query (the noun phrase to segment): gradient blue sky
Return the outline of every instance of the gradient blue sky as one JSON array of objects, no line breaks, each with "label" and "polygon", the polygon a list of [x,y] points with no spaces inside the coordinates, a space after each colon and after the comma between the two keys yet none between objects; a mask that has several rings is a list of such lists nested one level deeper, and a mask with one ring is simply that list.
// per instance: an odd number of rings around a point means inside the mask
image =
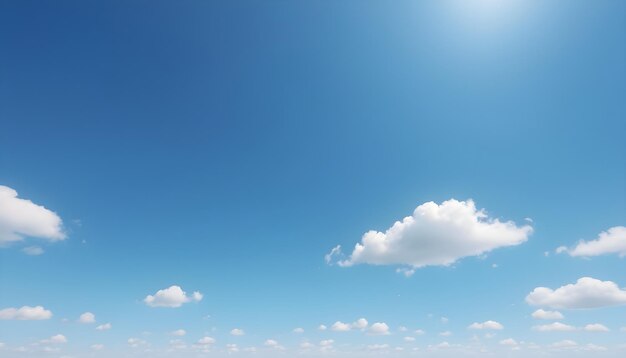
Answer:
[{"label": "gradient blue sky", "polygon": [[[285,347],[284,356],[329,354],[341,357],[370,355],[456,357],[462,353],[527,357],[532,348],[554,356],[623,356],[626,340],[624,306],[579,310],[560,309],[565,323],[577,327],[600,322],[611,332],[540,332],[531,327],[545,323],[530,317],[537,308],[524,300],[535,287],[558,288],[587,276],[626,287],[625,261],[614,253],[587,259],[554,252],[557,247],[596,239],[601,232],[626,223],[626,2],[606,0],[327,1],[24,1],[0,3],[0,183],[60,216],[67,239],[54,243],[34,236],[0,248],[0,309],[42,305],[54,315],[48,320],[0,320],[1,357],[226,356],[226,344],[257,349],[256,357],[276,357],[278,349],[263,345],[270,338]],[[367,230],[384,231],[424,202],[453,199],[472,200],[492,217],[524,225],[532,219],[533,232],[524,244],[496,249],[483,256],[462,258],[453,265],[418,268],[410,278],[395,272],[399,265],[328,265],[323,257],[338,244],[347,255]],[[148,307],[142,299],[172,285],[203,293],[204,299],[174,308]],[[355,330],[350,332],[318,331],[317,326],[360,319],[388,324],[391,334],[379,337]],[[468,328],[471,323],[494,320],[505,326],[492,337]],[[194,344],[205,335],[217,340],[205,354]],[[96,314],[95,325],[75,322],[84,311]],[[182,338],[188,348],[170,351],[169,340]],[[320,341],[333,339],[333,352],[319,352]],[[21,249],[37,245],[46,253],[28,256]],[[68,343],[39,342],[57,334],[66,336]],[[517,352],[498,342],[508,337],[519,343]],[[573,340],[578,346],[564,350],[551,343]],[[304,340],[316,345],[309,354],[300,352]],[[607,351],[586,351],[589,343],[605,347]],[[147,341],[138,347],[130,347],[130,337]],[[188,332],[183,338],[168,335],[179,328]],[[96,331],[94,326],[111,322],[109,331]],[[246,331],[242,337],[228,334],[234,327]],[[433,348],[444,340],[452,346],[446,350]]]}]

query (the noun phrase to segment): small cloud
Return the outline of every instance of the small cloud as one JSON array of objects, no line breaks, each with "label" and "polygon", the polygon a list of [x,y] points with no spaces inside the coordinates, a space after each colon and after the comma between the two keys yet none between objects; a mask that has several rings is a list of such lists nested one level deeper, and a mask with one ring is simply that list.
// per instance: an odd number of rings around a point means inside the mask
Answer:
[{"label": "small cloud", "polygon": [[170,335],[175,336],[185,336],[187,332],[183,329],[180,329],[170,332]]},{"label": "small cloud", "polygon": [[293,329],[293,333],[300,334],[304,333],[304,329],[300,327]]},{"label": "small cloud", "polygon": [[476,322],[472,324],[468,327],[469,329],[484,330],[501,330],[504,328],[503,325],[498,322],[490,320],[482,323],[478,323]]},{"label": "small cloud", "polygon": [[604,232],[601,232],[596,240],[588,241],[580,241],[574,248],[570,249],[564,246],[557,248],[556,253],[567,253],[571,256],[578,257],[590,257],[611,254],[615,254],[621,257],[626,256],[626,227],[622,226],[615,226]]},{"label": "small cloud", "polygon": [[576,309],[606,307],[626,304],[626,290],[622,290],[613,281],[603,281],[589,277],[582,277],[574,284],[569,284],[553,290],[546,287],[536,287],[526,298],[527,303],[537,306],[546,306],[556,308]]},{"label": "small cloud", "polygon": [[101,325],[100,325],[95,328],[95,329],[99,331],[103,331],[110,330],[112,327],[111,323],[106,323]]},{"label": "small cloud", "polygon": [[558,322],[554,322],[554,323],[543,325],[534,326],[533,329],[537,331],[543,332],[560,331],[572,331],[576,330],[576,327]]},{"label": "small cloud", "polygon": [[326,326],[322,324],[318,326],[318,330],[323,331],[327,330],[327,326]]},{"label": "small cloud", "polygon": [[444,337],[448,337],[452,335],[452,332],[450,331],[443,331],[445,332],[440,332],[439,335]]},{"label": "small cloud", "polygon": [[564,318],[564,317],[560,312],[556,311],[548,311],[541,309],[539,309],[532,313],[532,317],[536,319],[553,320],[560,320]]},{"label": "small cloud", "polygon": [[198,302],[202,300],[203,296],[200,292],[196,291],[190,296],[187,295],[180,286],[174,285],[168,288],[157,291],[154,295],[149,295],[143,300],[149,307],[165,307],[176,308],[181,306],[185,303],[192,302]]},{"label": "small cloud", "polygon": [[372,324],[368,331],[369,335],[386,335],[390,334],[389,332],[389,328],[387,324],[383,322],[379,322]]},{"label": "small cloud", "polygon": [[96,321],[95,316],[93,313],[89,312],[84,312],[86,313],[81,314],[78,320],[79,323],[88,324],[95,323]]},{"label": "small cloud", "polygon": [[62,334],[58,334],[46,339],[42,340],[41,343],[44,344],[61,344],[66,343],[68,342],[67,338],[63,335]]},{"label": "small cloud", "polygon": [[42,255],[45,251],[39,246],[30,246],[23,248],[21,251],[27,255],[34,256]]},{"label": "small cloud", "polygon": [[593,324],[587,324],[584,328],[585,331],[594,332],[608,332],[611,330],[604,325],[597,323]]},{"label": "small cloud", "polygon": [[246,333],[241,329],[237,328],[235,328],[230,331],[230,333],[231,335],[236,336],[242,336]]},{"label": "small cloud", "polygon": [[93,350],[100,350],[104,349],[105,346],[102,344],[94,344],[89,347]]},{"label": "small cloud", "polygon": [[514,339],[510,338],[506,339],[504,339],[499,342],[500,345],[511,346],[516,346],[519,344]]}]

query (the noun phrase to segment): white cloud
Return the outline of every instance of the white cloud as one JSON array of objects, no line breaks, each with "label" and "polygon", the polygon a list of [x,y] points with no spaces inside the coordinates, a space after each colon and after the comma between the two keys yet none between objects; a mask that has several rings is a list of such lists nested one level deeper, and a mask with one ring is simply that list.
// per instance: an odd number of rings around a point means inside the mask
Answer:
[{"label": "white cloud", "polygon": [[607,332],[611,331],[605,326],[601,324],[597,323],[593,324],[587,324],[584,328],[585,331],[594,332]]},{"label": "white cloud", "polygon": [[34,256],[42,255],[45,251],[41,247],[37,246],[27,246],[29,247],[24,247],[21,251],[27,255]]},{"label": "white cloud", "polygon": [[352,324],[352,327],[355,329],[363,330],[367,328],[368,326],[368,321],[364,318],[360,318]]},{"label": "white cloud", "polygon": [[387,344],[375,344],[371,345],[367,345],[367,349],[371,351],[384,350],[389,348],[390,346]]},{"label": "white cloud", "polygon": [[402,339],[406,342],[414,342],[416,340],[415,337],[414,337],[407,336]]},{"label": "white cloud", "polygon": [[62,225],[62,221],[58,215],[42,206],[35,204],[29,200],[18,198],[18,193],[9,187],[0,185],[0,247],[11,242],[20,241],[27,237],[33,237],[47,240],[52,242],[62,240],[66,238]]},{"label": "white cloud", "polygon": [[104,349],[104,345],[102,344],[94,344],[90,346],[91,349],[96,350],[100,350]]},{"label": "white cloud", "polygon": [[349,331],[351,329],[351,325],[347,323],[344,323],[340,321],[336,321],[331,327],[331,330],[341,332]]},{"label": "white cloud", "polygon": [[79,323],[88,324],[97,322],[96,321],[95,316],[93,313],[89,312],[84,312],[86,313],[81,314],[78,320]]},{"label": "white cloud", "polygon": [[[351,266],[357,264],[389,265],[394,264],[407,265],[416,268],[432,265],[449,265],[464,257],[481,255],[498,248],[518,245],[526,241],[533,230],[527,225],[518,227],[511,221],[504,222],[488,217],[484,210],[477,210],[473,201],[459,201],[452,199],[439,204],[428,202],[417,207],[412,215],[397,222],[385,232],[370,231],[364,234],[360,243],[356,244],[351,256],[347,260],[337,261],[340,266]],[[338,256],[336,246],[329,256]]]},{"label": "white cloud", "polygon": [[542,325],[534,326],[533,329],[541,332],[562,331],[572,331],[576,330],[576,327],[558,322],[554,322],[554,323]]},{"label": "white cloud", "polygon": [[506,339],[504,339],[499,342],[500,345],[511,346],[516,346],[519,344],[514,339],[510,338]]},{"label": "white cloud", "polygon": [[486,330],[484,329],[495,330],[501,330],[504,328],[503,325],[498,322],[490,320],[482,323],[478,323],[476,322],[470,325],[468,328],[471,329]]},{"label": "white cloud", "polygon": [[302,341],[304,342],[301,342],[299,346],[300,346],[301,349],[310,349],[316,346],[313,344],[307,341]]},{"label": "white cloud", "polygon": [[564,246],[557,248],[556,252],[561,253],[565,252],[572,256],[577,256],[588,257],[609,254],[616,254],[620,257],[626,256],[626,227],[622,226],[617,226],[611,228],[604,232],[601,232],[596,240],[588,241],[581,241],[573,248],[569,249]]},{"label": "white cloud", "polygon": [[227,344],[226,346],[228,353],[234,353],[239,352],[239,348],[238,347],[236,344]]},{"label": "white cloud", "polygon": [[304,329],[300,327],[293,329],[293,333],[301,334],[304,333]]},{"label": "white cloud", "polygon": [[445,332],[440,332],[439,335],[444,337],[448,337],[452,335],[452,332],[450,331],[443,331]]},{"label": "white cloud", "polygon": [[271,348],[279,350],[284,350],[286,349],[275,340],[271,339],[267,339],[264,343],[265,346]]},{"label": "white cloud", "polygon": [[186,331],[183,329],[177,329],[179,330],[172,331],[170,334],[173,336],[184,336],[186,335]]},{"label": "white cloud", "polygon": [[414,332],[417,335],[421,335],[425,334],[425,331],[421,329],[419,329]]},{"label": "white cloud", "polygon": [[327,328],[328,327],[322,324],[318,326],[318,330],[323,331],[325,331]]},{"label": "white cloud", "polygon": [[214,344],[217,341],[213,338],[208,336],[204,336],[206,337],[203,337],[197,341],[197,344],[202,346],[206,346]]},{"label": "white cloud", "polygon": [[548,311],[541,309],[539,309],[532,313],[532,317],[536,319],[553,320],[560,320],[564,318],[564,317],[560,312],[556,311]]},{"label": "white cloud", "polygon": [[323,347],[328,347],[333,345],[334,341],[335,340],[329,339],[327,340],[323,340],[319,342],[319,345]]},{"label": "white cloud", "polygon": [[231,335],[236,336],[242,336],[246,333],[241,329],[237,328],[235,328],[230,331],[230,333]]},{"label": "white cloud", "polygon": [[112,327],[111,323],[108,323],[100,325],[95,328],[96,330],[103,331],[110,330]]},{"label": "white cloud", "polygon": [[526,297],[526,301],[531,305],[570,309],[594,308],[626,304],[626,291],[620,289],[613,281],[602,281],[589,277],[584,277],[579,279],[575,284],[569,284],[554,290],[544,287],[537,287]]},{"label": "white cloud", "polygon": [[147,343],[146,341],[138,338],[134,338],[132,337],[128,339],[127,342],[129,346],[135,348],[144,345],[148,344]]},{"label": "white cloud", "polygon": [[24,306],[18,309],[16,308],[8,308],[0,310],[0,320],[46,320],[52,318],[52,312],[48,310],[41,306],[29,307],[31,306]]},{"label": "white cloud", "polygon": [[570,340],[563,340],[554,343],[550,345],[550,347],[555,348],[569,348],[578,346],[578,343],[574,341]]},{"label": "white cloud", "polygon": [[67,343],[68,340],[67,339],[64,335],[60,334],[58,334],[46,339],[45,339],[40,342],[43,344],[58,344]]},{"label": "white cloud", "polygon": [[199,302],[203,296],[200,292],[195,292],[190,296],[187,295],[180,286],[174,285],[168,288],[157,291],[155,295],[149,295],[143,300],[147,305],[153,307],[170,307],[174,308],[179,307],[183,304],[194,301]]},{"label": "white cloud", "polygon": [[372,324],[368,331],[369,335],[386,335],[390,334],[389,332],[389,328],[387,324],[382,322],[379,322]]}]

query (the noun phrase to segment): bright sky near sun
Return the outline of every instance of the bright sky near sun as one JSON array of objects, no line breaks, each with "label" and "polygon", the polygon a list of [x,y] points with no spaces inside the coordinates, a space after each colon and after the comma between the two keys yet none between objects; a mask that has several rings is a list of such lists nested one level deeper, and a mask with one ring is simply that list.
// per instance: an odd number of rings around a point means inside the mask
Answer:
[{"label": "bright sky near sun", "polygon": [[239,1],[45,1],[18,0],[0,2],[0,358],[217,357],[513,357],[624,357],[626,351],[626,2],[609,0]]}]

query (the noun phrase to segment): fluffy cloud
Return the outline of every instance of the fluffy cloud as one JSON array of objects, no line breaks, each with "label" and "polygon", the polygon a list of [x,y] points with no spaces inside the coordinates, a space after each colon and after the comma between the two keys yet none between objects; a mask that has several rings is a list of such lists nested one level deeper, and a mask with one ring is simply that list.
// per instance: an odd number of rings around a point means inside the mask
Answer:
[{"label": "fluffy cloud", "polygon": [[0,320],[46,320],[52,318],[52,312],[48,310],[41,306],[32,307],[28,306],[24,306],[18,309],[16,308],[8,308],[0,310]]},{"label": "fluffy cloud", "polygon": [[60,334],[58,334],[46,339],[42,340],[41,343],[46,344],[58,344],[67,343],[68,340],[67,339],[64,335]]},{"label": "fluffy cloud", "polygon": [[269,339],[264,342],[264,346],[278,350],[285,350],[285,347],[284,347],[277,342],[278,341],[271,339]]},{"label": "fluffy cloud", "polygon": [[87,324],[96,322],[95,316],[93,313],[89,312],[84,312],[86,313],[81,314],[78,320],[79,323]]},{"label": "fluffy cloud", "polygon": [[556,311],[548,311],[541,309],[539,309],[532,313],[532,317],[536,319],[553,320],[560,320],[564,318],[564,317],[560,312]]},{"label": "fluffy cloud", "polygon": [[186,331],[183,329],[177,329],[179,330],[172,331],[170,334],[173,336],[182,336],[186,335]]},{"label": "fluffy cloud", "polygon": [[183,304],[194,301],[199,302],[203,296],[200,292],[196,291],[190,296],[187,295],[180,286],[174,285],[171,287],[157,291],[155,295],[149,295],[143,300],[147,305],[153,307],[170,307],[174,308],[179,307]]},{"label": "fluffy cloud", "polygon": [[331,330],[341,332],[349,331],[351,329],[351,325],[347,323],[344,323],[340,321],[336,321],[331,327]]},{"label": "fluffy cloud", "polygon": [[344,267],[362,263],[380,265],[401,264],[416,268],[432,265],[449,265],[464,257],[481,255],[498,248],[518,245],[526,241],[533,230],[529,225],[519,226],[510,221],[502,222],[497,219],[489,218],[484,210],[477,210],[473,201],[459,201],[451,199],[439,205],[433,202],[424,203],[416,208],[413,214],[396,223],[384,232],[370,231],[364,234],[360,243],[357,243],[349,258],[342,260],[338,260],[341,255],[340,249],[336,246],[326,258],[329,263],[334,257],[339,265]]},{"label": "fluffy cloud", "polygon": [[593,324],[587,324],[584,328],[585,331],[594,332],[607,332],[611,331],[605,326],[601,324],[597,323]]},{"label": "fluffy cloud", "polygon": [[110,330],[112,327],[111,323],[105,323],[107,324],[103,324],[96,327],[96,330],[103,331]]},{"label": "fluffy cloud", "polygon": [[301,334],[304,333],[304,329],[300,327],[293,329],[293,333]]},{"label": "fluffy cloud", "polygon": [[602,281],[589,277],[582,277],[574,284],[569,284],[554,290],[544,287],[536,287],[526,298],[527,303],[537,306],[546,306],[556,308],[574,309],[593,308],[626,304],[626,291],[620,289],[613,281]]},{"label": "fluffy cloud", "polygon": [[327,328],[328,327],[322,324],[318,326],[318,330],[323,331],[325,331]]},{"label": "fluffy cloud", "polygon": [[498,322],[490,320],[482,323],[475,323],[471,324],[468,328],[470,329],[487,330],[501,330],[504,328],[503,325]]},{"label": "fluffy cloud", "polygon": [[237,328],[235,328],[230,331],[230,333],[231,335],[236,336],[242,336],[246,333],[241,329]]},{"label": "fluffy cloud", "polygon": [[388,324],[384,323],[377,322],[377,323],[372,324],[368,331],[369,335],[386,335],[390,334]]},{"label": "fluffy cloud", "polygon": [[581,241],[573,248],[569,249],[563,246],[556,249],[557,253],[565,252],[572,256],[579,256],[586,257],[597,256],[607,254],[616,254],[622,257],[626,256],[626,227],[622,226],[615,226],[604,232],[601,232],[596,240],[588,241]]},{"label": "fluffy cloud", "polygon": [[9,187],[0,185],[0,246],[11,242],[20,241],[27,237],[34,237],[54,241],[64,240],[67,237],[63,230],[62,221],[58,215],[42,206],[35,204],[29,200],[18,198],[18,193]]},{"label": "fluffy cloud", "polygon": [[558,322],[554,322],[554,323],[543,325],[534,326],[533,329],[541,332],[562,331],[572,331],[576,330],[576,327],[565,324]]}]

